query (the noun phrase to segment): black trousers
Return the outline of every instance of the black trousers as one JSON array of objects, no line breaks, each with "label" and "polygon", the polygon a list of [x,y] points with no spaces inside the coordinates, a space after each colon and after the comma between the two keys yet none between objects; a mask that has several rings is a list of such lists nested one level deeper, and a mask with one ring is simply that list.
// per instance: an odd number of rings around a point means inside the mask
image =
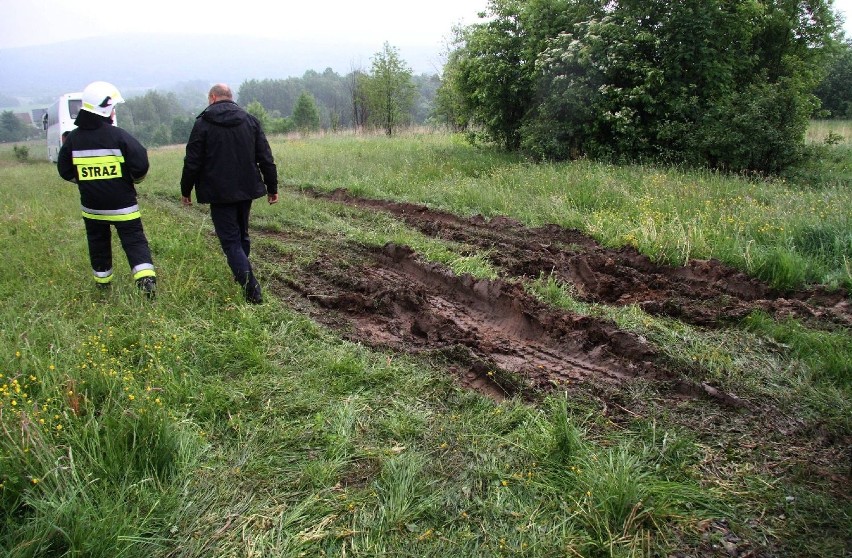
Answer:
[{"label": "black trousers", "polygon": [[214,228],[219,241],[235,280],[243,286],[254,281],[251,265],[249,261],[250,250],[251,246],[248,227],[252,200],[223,204],[210,204],[210,213]]},{"label": "black trousers", "polygon": [[84,218],[88,244],[90,261],[97,283],[109,283],[112,279],[112,255],[111,226],[115,227],[135,280],[145,276],[155,276],[149,245],[143,229],[141,217],[127,221],[110,221]]}]

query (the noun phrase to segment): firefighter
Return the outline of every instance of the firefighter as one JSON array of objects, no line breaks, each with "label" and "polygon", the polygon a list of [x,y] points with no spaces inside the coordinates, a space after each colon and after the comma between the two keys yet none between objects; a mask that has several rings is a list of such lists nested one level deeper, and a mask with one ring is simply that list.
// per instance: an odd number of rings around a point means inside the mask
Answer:
[{"label": "firefighter", "polygon": [[89,255],[95,282],[100,286],[107,287],[113,279],[111,227],[115,227],[130,266],[133,278],[141,291],[152,299],[156,290],[156,275],[148,242],[143,229],[135,186],[145,178],[149,168],[149,163],[146,149],[126,131],[113,125],[116,105],[125,101],[114,85],[100,80],[87,85],[82,94],[82,106],[75,121],[76,128],[66,138],[58,154],[57,168],[61,178],[78,184],[81,200],[82,214],[87,236]]}]

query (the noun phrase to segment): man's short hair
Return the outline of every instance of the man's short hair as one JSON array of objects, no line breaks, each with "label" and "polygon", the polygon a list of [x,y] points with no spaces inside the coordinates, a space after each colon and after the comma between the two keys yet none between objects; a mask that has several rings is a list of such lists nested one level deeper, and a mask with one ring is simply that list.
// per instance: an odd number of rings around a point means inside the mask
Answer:
[{"label": "man's short hair", "polygon": [[229,99],[233,99],[233,95],[231,90],[229,86],[225,84],[217,84],[210,88],[209,95],[214,95],[218,98]]}]

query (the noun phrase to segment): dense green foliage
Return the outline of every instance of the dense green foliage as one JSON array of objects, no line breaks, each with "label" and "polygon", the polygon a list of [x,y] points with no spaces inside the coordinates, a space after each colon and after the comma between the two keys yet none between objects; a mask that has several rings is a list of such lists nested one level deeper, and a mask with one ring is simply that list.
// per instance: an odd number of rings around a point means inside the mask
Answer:
[{"label": "dense green foliage", "polygon": [[24,123],[21,119],[19,119],[13,111],[3,111],[0,115],[0,142],[8,142],[21,141],[33,138],[39,134],[39,129]]},{"label": "dense green foliage", "polygon": [[288,117],[280,117],[274,116],[278,113],[269,113],[259,101],[251,101],[245,108],[248,113],[256,117],[267,134],[281,134],[291,132],[294,128],[293,119]]},{"label": "dense green foliage", "polygon": [[473,123],[481,128],[485,137],[509,149],[523,148],[543,159],[564,159],[585,156],[609,160],[656,160],[740,171],[776,172],[799,161],[809,118],[817,104],[812,92],[821,79],[824,51],[838,29],[830,1],[753,0],[621,1],[583,0],[490,0],[486,21],[459,31],[457,51],[448,59],[449,91],[442,97],[453,110],[447,120]]},{"label": "dense green foliage", "polygon": [[196,115],[203,107],[203,97],[199,94],[198,105],[195,110],[188,109],[178,100],[178,96],[173,92],[160,92],[153,90],[141,96],[128,98],[116,111],[118,124],[133,134],[143,145],[152,146],[166,145],[176,143],[184,143],[188,140]]},{"label": "dense green foliage", "polygon": [[[320,127],[328,131],[343,128],[362,128],[372,124],[383,130],[386,122],[377,115],[383,114],[387,117],[387,98],[381,98],[381,88],[390,85],[398,89],[400,85],[393,82],[402,75],[396,72],[406,72],[407,77],[406,86],[399,92],[406,91],[400,98],[406,102],[391,112],[397,121],[423,124],[431,117],[431,109],[438,85],[438,76],[425,74],[414,76],[394,48],[386,44],[382,51],[376,53],[371,71],[356,69],[343,76],[328,68],[323,72],[308,71],[301,77],[292,77],[284,79],[250,79],[240,85],[237,98],[239,103],[245,106],[253,101],[259,102],[272,118],[292,118],[301,94],[308,93],[313,97],[320,117]],[[379,79],[385,80],[384,86],[380,85]]]},{"label": "dense green foliage", "polygon": [[289,117],[293,115],[297,102],[303,93],[309,93],[316,101],[323,128],[330,128],[336,123],[344,127],[351,126],[351,103],[346,78],[336,73],[329,67],[322,72],[308,71],[301,77],[291,77],[284,79],[251,79],[240,84],[237,97],[237,101],[244,106],[253,101],[257,101],[274,117]]},{"label": "dense green foliage", "polygon": [[293,122],[296,129],[304,133],[317,131],[320,127],[320,116],[316,102],[312,95],[305,90],[299,97],[293,111]]},{"label": "dense green foliage", "polygon": [[831,54],[826,76],[817,88],[815,93],[821,103],[821,110],[825,112],[827,117],[834,118],[852,118],[852,40],[848,40],[838,44],[836,50]]}]

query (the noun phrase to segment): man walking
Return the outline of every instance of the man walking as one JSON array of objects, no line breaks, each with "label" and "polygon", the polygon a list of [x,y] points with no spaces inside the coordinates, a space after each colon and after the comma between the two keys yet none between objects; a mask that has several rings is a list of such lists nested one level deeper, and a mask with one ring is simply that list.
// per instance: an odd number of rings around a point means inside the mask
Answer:
[{"label": "man walking", "polygon": [[75,120],[76,128],[66,137],[58,154],[57,169],[61,177],[78,185],[87,236],[90,260],[96,283],[101,286],[108,286],[113,278],[111,238],[111,226],[115,227],[128,260],[133,278],[139,287],[149,298],[155,296],[156,276],[147,239],[143,229],[135,186],[145,178],[150,166],[146,149],[126,131],[113,125],[116,105],[125,101],[114,85],[99,80],[88,85],[82,93],[82,106]]},{"label": "man walking", "polygon": [[180,185],[183,205],[191,206],[191,192],[195,187],[197,203],[210,204],[210,213],[214,228],[235,280],[242,288],[247,301],[254,304],[262,303],[261,288],[255,277],[249,260],[250,242],[248,227],[252,201],[265,195],[269,204],[278,203],[278,185],[277,170],[269,144],[258,120],[234,102],[231,90],[226,84],[216,84],[210,90],[208,96],[209,106],[197,117],[188,141]]}]

